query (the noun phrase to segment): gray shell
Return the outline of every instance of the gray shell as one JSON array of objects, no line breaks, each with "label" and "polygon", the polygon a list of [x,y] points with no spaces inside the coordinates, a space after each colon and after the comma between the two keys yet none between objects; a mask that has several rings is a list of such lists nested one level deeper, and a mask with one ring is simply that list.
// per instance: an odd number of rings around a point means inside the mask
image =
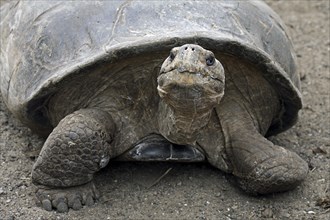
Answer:
[{"label": "gray shell", "polygon": [[248,60],[262,70],[266,79],[273,85],[281,98],[283,109],[283,115],[277,124],[273,124],[269,130],[268,135],[277,133],[290,127],[295,123],[298,111],[302,107],[299,80],[296,70],[295,56],[291,42],[280,19],[265,3],[258,1],[227,1],[105,1],[101,2],[89,1],[23,1],[2,3],[1,10],[1,31],[0,80],[1,92],[8,107],[13,113],[25,123],[36,130],[49,129],[49,122],[47,116],[42,111],[42,107],[53,93],[58,89],[57,84],[63,80],[69,80],[71,73],[79,74],[79,70],[103,62],[111,62],[128,57],[168,51],[173,47],[188,43],[195,43],[215,52],[227,53]]}]

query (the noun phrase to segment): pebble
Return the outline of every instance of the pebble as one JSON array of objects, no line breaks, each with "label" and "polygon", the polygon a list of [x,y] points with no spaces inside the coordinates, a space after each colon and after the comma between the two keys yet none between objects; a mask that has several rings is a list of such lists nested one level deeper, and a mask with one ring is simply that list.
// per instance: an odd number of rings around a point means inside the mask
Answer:
[{"label": "pebble", "polygon": [[292,216],[288,213],[284,213],[283,216],[287,218],[291,217]]},{"label": "pebble", "polygon": [[273,213],[272,209],[268,208],[264,209],[262,212],[262,216],[266,218],[272,218],[273,217]]},{"label": "pebble", "polygon": [[0,195],[6,194],[2,187],[0,187]]}]

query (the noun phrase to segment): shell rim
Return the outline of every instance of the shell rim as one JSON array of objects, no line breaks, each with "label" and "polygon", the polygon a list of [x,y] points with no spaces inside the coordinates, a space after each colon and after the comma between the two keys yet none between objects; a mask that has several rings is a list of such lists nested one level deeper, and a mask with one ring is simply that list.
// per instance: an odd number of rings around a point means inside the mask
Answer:
[{"label": "shell rim", "polygon": [[[80,70],[104,62],[115,62],[120,59],[131,56],[136,56],[145,53],[151,53],[156,51],[169,50],[174,47],[188,43],[192,43],[200,45],[205,48],[211,50],[238,56],[251,62],[259,68],[263,68],[265,71],[264,75],[269,74],[277,79],[270,81],[275,83],[274,87],[278,93],[280,86],[284,84],[288,87],[291,96],[290,100],[280,94],[279,95],[283,103],[284,111],[279,121],[271,126],[265,136],[274,135],[286,130],[291,127],[297,122],[298,112],[301,109],[303,104],[299,86],[294,85],[291,79],[278,62],[274,61],[271,56],[257,47],[235,36],[227,37],[213,35],[207,32],[189,35],[182,37],[175,36],[161,37],[150,37],[139,40],[120,43],[105,47],[101,52],[84,60],[55,73],[45,83],[40,85],[37,89],[26,98],[24,103],[21,103],[20,111],[17,115],[25,124],[29,125],[34,124],[31,127],[41,134],[50,132],[49,124],[38,124],[38,120],[36,119],[35,115],[40,107],[41,99],[43,104],[48,96],[54,92],[55,85],[72,74],[78,74]],[[237,53],[238,50],[242,53]],[[268,80],[267,76],[264,77]]]}]

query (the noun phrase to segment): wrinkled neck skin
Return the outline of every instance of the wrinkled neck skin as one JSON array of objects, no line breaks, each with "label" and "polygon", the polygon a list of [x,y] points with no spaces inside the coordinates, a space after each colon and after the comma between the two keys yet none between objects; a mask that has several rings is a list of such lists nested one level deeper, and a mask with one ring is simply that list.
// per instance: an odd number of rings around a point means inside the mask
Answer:
[{"label": "wrinkled neck skin", "polygon": [[160,73],[157,79],[158,85],[157,89],[161,99],[159,106],[159,114],[158,123],[160,132],[165,138],[174,143],[182,145],[195,144],[200,132],[209,122],[213,108],[219,103],[224,93],[225,77],[224,70],[220,62],[216,59],[211,51],[206,50],[199,45],[191,44],[187,44],[180,47],[176,47],[172,49],[169,56],[164,62],[161,68]]},{"label": "wrinkled neck skin", "polygon": [[169,105],[162,99],[159,104],[159,116],[158,121],[160,132],[165,138],[174,143],[183,145],[188,144],[194,145],[201,129],[207,125],[210,119],[213,108],[205,110],[206,109],[200,110],[185,108],[175,109]]}]

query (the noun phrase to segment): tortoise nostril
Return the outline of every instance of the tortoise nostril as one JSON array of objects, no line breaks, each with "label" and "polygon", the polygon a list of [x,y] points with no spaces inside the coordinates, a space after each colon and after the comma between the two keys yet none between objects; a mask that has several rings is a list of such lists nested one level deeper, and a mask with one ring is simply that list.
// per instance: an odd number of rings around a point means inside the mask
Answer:
[{"label": "tortoise nostril", "polygon": [[187,48],[189,47],[185,47],[185,50],[189,49]]},{"label": "tortoise nostril", "polygon": [[175,54],[171,51],[169,56],[171,61],[173,61],[175,57]]},{"label": "tortoise nostril", "polygon": [[157,81],[158,85],[162,87],[164,84],[164,78],[162,77],[158,77]]},{"label": "tortoise nostril", "polygon": [[196,50],[194,49],[196,48],[192,48],[192,51]]}]

